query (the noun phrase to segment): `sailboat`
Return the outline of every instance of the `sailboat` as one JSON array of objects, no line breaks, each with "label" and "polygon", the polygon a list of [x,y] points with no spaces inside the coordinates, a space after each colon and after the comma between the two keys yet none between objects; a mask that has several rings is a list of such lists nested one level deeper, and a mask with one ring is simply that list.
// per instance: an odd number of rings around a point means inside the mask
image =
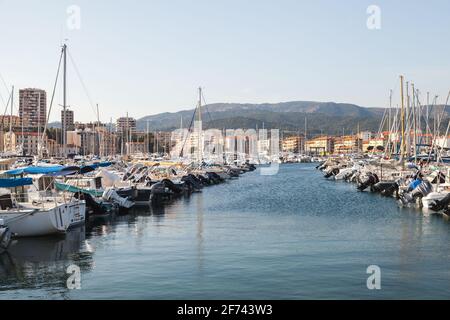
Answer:
[{"label": "sailboat", "polygon": [[21,197],[14,194],[7,188],[18,188],[32,185],[32,178],[13,178],[11,179],[0,179],[0,185],[2,192],[0,195],[0,218],[3,222],[14,235],[20,237],[40,236],[45,235],[63,232],[67,230],[69,224],[67,212],[67,207],[63,204],[58,204],[54,202],[50,202],[44,201],[40,202],[34,201],[30,202],[26,201],[19,201]]}]

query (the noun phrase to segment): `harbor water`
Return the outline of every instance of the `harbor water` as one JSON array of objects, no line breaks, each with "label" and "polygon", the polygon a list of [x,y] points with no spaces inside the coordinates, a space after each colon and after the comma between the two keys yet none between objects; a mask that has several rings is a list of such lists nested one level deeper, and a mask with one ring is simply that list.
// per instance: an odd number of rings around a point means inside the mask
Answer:
[{"label": "harbor water", "polygon": [[[278,175],[271,176],[260,175],[259,170],[245,174],[238,179],[206,188],[200,193],[175,200],[164,206],[137,211],[70,231],[65,237],[58,237],[15,240],[8,253],[0,255],[0,299],[293,299],[373,299],[450,298],[450,222],[441,216],[426,216],[414,209],[400,209],[394,199],[386,199],[376,194],[357,192],[354,184],[325,180],[313,164],[281,165]],[[367,268],[373,264],[381,268],[381,290],[368,290],[367,285]],[[81,289],[69,289],[67,283],[69,276],[67,270],[71,265],[80,268]]]}]

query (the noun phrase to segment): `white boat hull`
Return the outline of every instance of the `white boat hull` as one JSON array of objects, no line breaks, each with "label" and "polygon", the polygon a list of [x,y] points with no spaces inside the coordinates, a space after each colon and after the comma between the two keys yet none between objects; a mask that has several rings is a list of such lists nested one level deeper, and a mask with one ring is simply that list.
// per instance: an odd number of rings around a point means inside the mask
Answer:
[{"label": "white boat hull", "polygon": [[42,236],[60,233],[65,233],[70,225],[70,211],[67,204],[61,204],[49,209],[28,208],[15,211],[0,211],[0,219],[3,219],[13,234],[17,237],[27,237]]},{"label": "white boat hull", "polygon": [[434,202],[438,200],[440,201],[440,200],[444,199],[447,194],[448,193],[433,192],[422,198],[422,202],[423,210],[427,213],[432,212],[430,208],[430,205]]},{"label": "white boat hull", "polygon": [[85,201],[79,200],[78,201],[71,203],[67,206],[69,218],[69,228],[75,227],[81,225],[85,224],[86,212],[86,205]]},{"label": "white boat hull", "polygon": [[343,180],[346,175],[347,175],[354,171],[353,170],[352,168],[350,168],[348,169],[339,170],[341,171],[335,176],[335,180]]}]

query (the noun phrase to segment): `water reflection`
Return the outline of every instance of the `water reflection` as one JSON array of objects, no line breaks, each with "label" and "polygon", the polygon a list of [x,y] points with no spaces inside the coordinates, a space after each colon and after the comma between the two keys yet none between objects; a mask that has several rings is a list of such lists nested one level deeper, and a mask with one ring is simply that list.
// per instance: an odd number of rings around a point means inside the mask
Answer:
[{"label": "water reflection", "polygon": [[197,253],[198,267],[199,271],[202,271],[203,267],[203,262],[204,258],[203,251],[203,228],[204,208],[203,196],[198,194],[196,204],[197,206]]},{"label": "water reflection", "polygon": [[94,267],[95,244],[91,242],[115,233],[118,226],[126,224],[139,244],[145,236],[146,223],[138,223],[139,217],[152,217],[157,222],[163,221],[166,214],[166,205],[155,205],[147,208],[136,209],[125,215],[113,215],[109,217],[90,221],[85,226],[71,230],[65,236],[14,239],[8,251],[0,255],[0,296],[4,293],[14,290],[35,289],[42,291],[40,296],[61,298],[65,299],[68,292],[66,282],[69,275],[66,272],[68,266],[74,264],[80,267],[82,274],[91,271]]},{"label": "water reflection", "polygon": [[[279,175],[263,181],[257,174],[249,174],[231,184],[224,184],[206,189],[201,193],[179,198],[159,206],[132,210],[126,215],[117,215],[105,220],[88,223],[85,229],[74,230],[61,238],[21,239],[14,242],[8,254],[0,256],[0,298],[80,298],[84,299],[135,298],[233,299],[362,298],[397,298],[448,297],[450,293],[448,265],[450,261],[450,224],[440,216],[425,217],[417,210],[406,208],[399,209],[394,200],[367,193],[357,193],[351,184],[324,182],[312,166],[287,166],[282,168]],[[382,269],[384,289],[375,295],[367,290],[365,269],[370,264],[379,264]],[[73,263],[82,268],[82,289],[69,292],[66,288],[66,268]]]},{"label": "water reflection", "polygon": [[93,253],[86,248],[85,243],[85,227],[70,231],[63,237],[26,238],[14,240],[6,253],[0,255],[0,291],[19,289],[35,289],[58,288],[62,289],[61,294],[65,291],[67,278],[68,276],[66,272],[68,266],[72,264],[79,266],[81,270],[88,271],[92,269],[93,263]]}]

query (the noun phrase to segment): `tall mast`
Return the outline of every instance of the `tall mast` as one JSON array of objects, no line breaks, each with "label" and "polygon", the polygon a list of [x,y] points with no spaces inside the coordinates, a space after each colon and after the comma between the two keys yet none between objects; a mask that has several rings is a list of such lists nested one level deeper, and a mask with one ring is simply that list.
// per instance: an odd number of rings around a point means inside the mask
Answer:
[{"label": "tall mast", "polygon": [[198,135],[197,139],[198,145],[197,144],[198,150],[198,158],[199,164],[201,164],[203,159],[202,158],[201,142],[202,128],[202,118],[201,114],[202,98],[202,89],[203,88],[199,87],[199,91],[198,110],[198,122],[197,126],[198,130]]},{"label": "tall mast", "polygon": [[129,129],[130,131],[129,124],[128,111],[126,114],[126,129],[127,129],[125,133],[126,135],[127,144],[125,145],[127,146],[126,151],[126,155],[130,154],[129,153],[130,147],[130,141],[129,136],[130,138]]},{"label": "tall mast", "polygon": [[115,145],[114,140],[112,133],[112,117],[110,117],[110,122],[108,130],[109,135],[108,133],[107,148],[107,154],[116,156],[116,152],[115,147],[112,147]]},{"label": "tall mast", "polygon": [[306,155],[306,150],[307,134],[307,116],[305,116],[305,126],[304,135],[305,133],[304,142],[304,151]]},{"label": "tall mast", "polygon": [[100,135],[100,123],[99,110],[99,106],[97,102],[96,106],[97,112],[97,131],[98,140],[99,152],[99,156],[102,157],[102,148],[103,148],[102,144],[103,142]]},{"label": "tall mast", "polygon": [[63,46],[63,116],[62,131],[63,155],[65,158],[66,154],[66,114],[67,104],[66,106],[67,100],[67,50],[67,46],[65,43]]},{"label": "tall mast", "polygon": [[390,155],[391,149],[391,142],[392,134],[391,136],[392,124],[392,99],[393,91],[391,88],[389,96],[389,105],[388,124],[388,128],[387,133],[388,131],[387,148],[387,155],[391,156]]},{"label": "tall mast", "polygon": [[14,86],[12,86],[11,97],[11,108],[10,121],[9,126],[10,138],[11,140],[12,126],[13,111],[14,95]]},{"label": "tall mast", "polygon": [[149,146],[149,120],[147,120],[146,123],[146,140],[145,138],[146,143],[146,147],[145,149],[148,154],[150,153]]},{"label": "tall mast", "polygon": [[427,92],[427,100],[426,117],[426,133],[428,134],[430,132],[429,121],[429,106],[430,102],[429,101],[430,94],[431,93]]},{"label": "tall mast", "polygon": [[[22,155],[25,156],[25,150],[24,146],[25,144],[24,127],[24,118],[22,115],[21,123],[21,127],[22,143]],[[22,105],[24,105],[25,99],[24,101],[24,97],[22,97]]]},{"label": "tall mast", "polygon": [[357,153],[361,152],[360,151],[360,124],[358,121],[357,126],[357,134],[356,138],[357,142]]},{"label": "tall mast", "polygon": [[391,88],[389,98],[389,110],[388,127],[388,131],[390,132],[392,128],[391,129],[392,121],[391,123],[392,119],[391,120],[392,116],[392,99],[393,91]]},{"label": "tall mast", "polygon": [[405,119],[404,100],[404,83],[403,85],[404,79],[402,75],[400,77],[400,81],[401,105],[401,158],[400,158],[402,163],[403,162],[405,154]]},{"label": "tall mast", "polygon": [[411,134],[410,110],[410,102],[409,85],[409,81],[407,81],[406,84],[406,116],[405,114],[406,120],[406,154],[409,159],[410,153],[410,149],[411,139],[410,132]]},{"label": "tall mast", "polygon": [[410,84],[412,85],[412,102],[413,122],[413,138],[414,152],[414,156],[415,162],[417,165],[417,118],[416,109],[415,88],[414,84]]},{"label": "tall mast", "polygon": [[39,92],[38,95],[38,146],[38,158],[42,157],[41,156],[41,146],[40,130],[41,132],[40,127],[41,107],[41,92]]},{"label": "tall mast", "polygon": [[156,138],[156,153],[159,154],[159,135],[160,131],[159,134],[157,131],[155,136]]}]

